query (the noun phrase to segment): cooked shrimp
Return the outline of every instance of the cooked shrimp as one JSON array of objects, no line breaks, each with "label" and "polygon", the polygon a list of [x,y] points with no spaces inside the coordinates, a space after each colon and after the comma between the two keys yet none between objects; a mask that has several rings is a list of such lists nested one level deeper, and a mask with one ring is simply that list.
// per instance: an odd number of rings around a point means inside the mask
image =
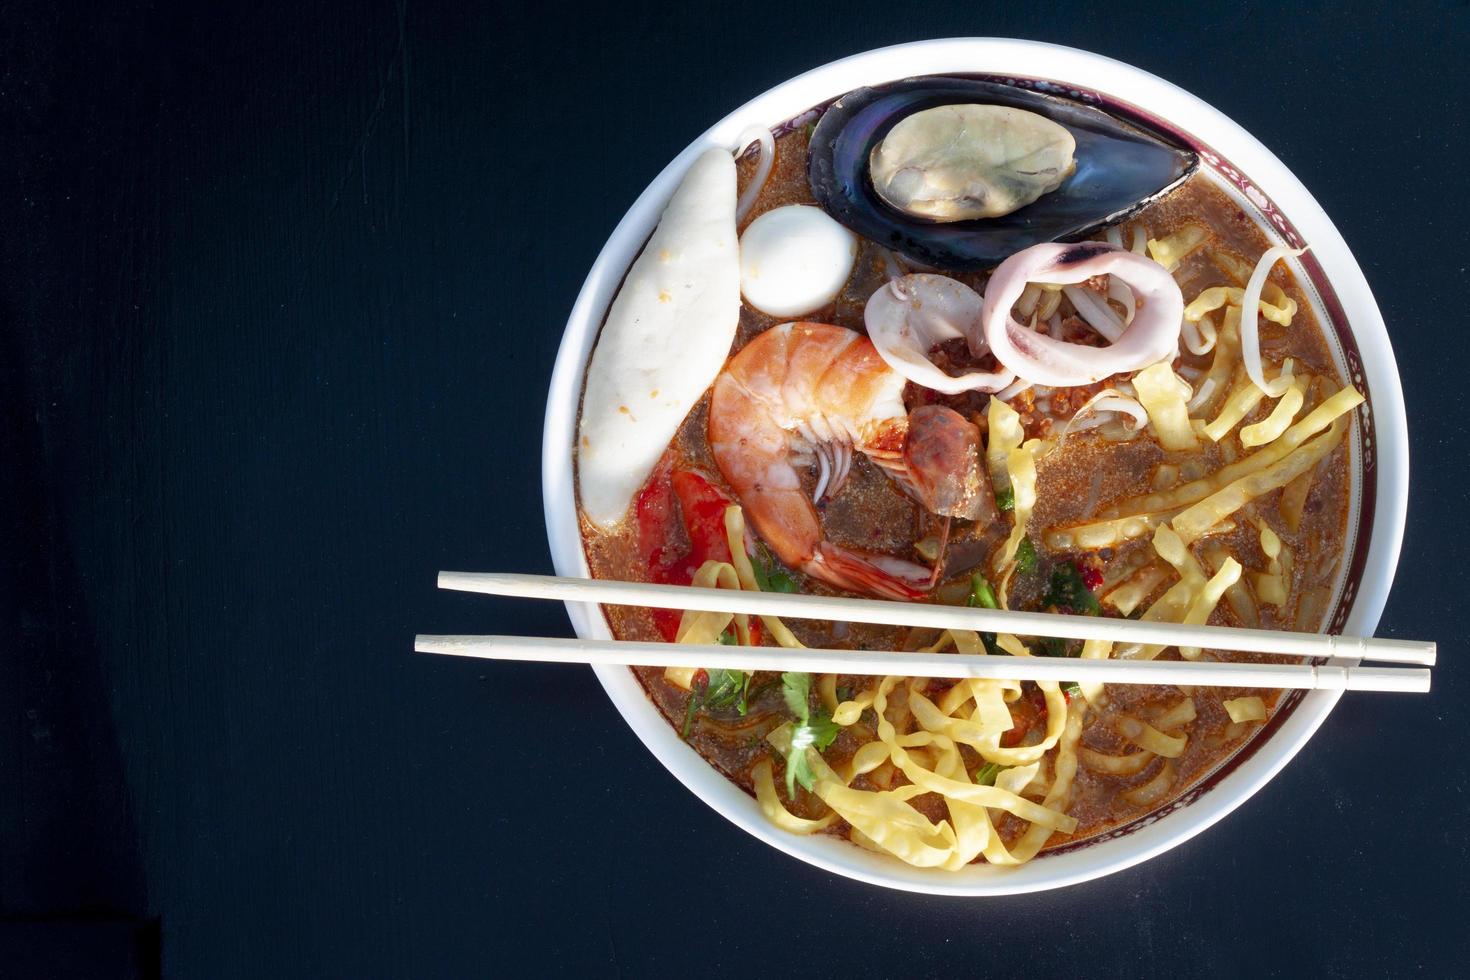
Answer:
[{"label": "cooked shrimp", "polygon": [[782,562],[835,586],[895,598],[914,599],[933,583],[932,570],[902,559],[854,552],[825,539],[816,505],[804,493],[792,457],[812,452],[819,468],[813,499],[820,504],[837,495],[846,479],[854,448],[884,468],[905,491],[934,513],[976,519],[995,510],[987,477],[978,460],[979,434],[976,427],[948,408],[927,405],[909,416],[902,401],[905,378],[889,367],[866,337],[842,327],[800,321],[779,325],[757,336],[731,360],[714,384],[708,424],[708,443],[719,468],[744,507],[748,521]]}]

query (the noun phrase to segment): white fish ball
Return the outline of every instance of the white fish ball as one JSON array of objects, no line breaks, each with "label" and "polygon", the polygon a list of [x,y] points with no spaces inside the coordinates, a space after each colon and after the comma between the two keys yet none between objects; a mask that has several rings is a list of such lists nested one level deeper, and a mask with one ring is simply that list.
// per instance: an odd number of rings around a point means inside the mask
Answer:
[{"label": "white fish ball", "polygon": [[812,313],[831,303],[851,274],[857,251],[857,238],[818,207],[794,205],[777,208],[760,215],[748,225],[740,239],[741,286],[745,299],[754,307],[772,316],[791,317]]}]

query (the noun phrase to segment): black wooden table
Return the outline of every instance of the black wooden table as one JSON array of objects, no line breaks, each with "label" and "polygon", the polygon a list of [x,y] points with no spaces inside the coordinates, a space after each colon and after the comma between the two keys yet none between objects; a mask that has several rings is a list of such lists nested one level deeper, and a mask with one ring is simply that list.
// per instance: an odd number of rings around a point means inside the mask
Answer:
[{"label": "black wooden table", "polygon": [[[374,3],[159,3],[6,5],[0,24],[0,488],[0,612],[0,972],[8,975],[455,976],[537,973],[887,975],[1385,975],[1465,971],[1467,685],[1458,670],[1466,604],[1466,3],[1399,6],[1394,13],[1332,5],[857,3],[531,9]],[[586,669],[486,665],[410,655],[414,631],[565,633],[560,608],[436,593],[437,568],[548,568],[537,464],[544,389],[569,305],[603,240],[642,187],[692,136],[737,104],[792,74],[848,53],[907,39],[965,34],[1033,37],[1092,49],[1147,68],[1194,91],[1261,137],[1312,189],[1356,252],[1392,329],[1413,427],[1410,529],[1381,635],[1439,638],[1445,655],[1430,698],[1350,696],[1288,770],[1220,826],[1145,866],[1060,893],[969,903],[890,893],[820,873],[757,843],[687,793],[641,748]]]}]

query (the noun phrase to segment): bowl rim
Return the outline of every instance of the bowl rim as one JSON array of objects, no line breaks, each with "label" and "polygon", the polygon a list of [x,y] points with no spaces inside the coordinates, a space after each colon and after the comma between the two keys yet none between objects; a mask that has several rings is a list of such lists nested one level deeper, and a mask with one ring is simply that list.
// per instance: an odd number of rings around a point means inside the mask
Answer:
[{"label": "bowl rim", "polygon": [[[552,374],[543,434],[543,499],[550,551],[558,575],[588,575],[575,505],[573,448],[583,372],[608,304],[687,167],[710,147],[731,148],[748,124],[774,125],[857,87],[917,75],[960,73],[1043,78],[1116,98],[1162,120],[1190,120],[1185,128],[1234,164],[1289,214],[1341,304],[1362,359],[1361,369],[1371,394],[1377,465],[1370,471],[1375,500],[1364,567],[1342,630],[1371,635],[1380,618],[1396,569],[1405,525],[1409,469],[1407,428],[1401,383],[1385,323],[1357,262],[1326,213],[1289,169],[1249,133],[1205,101],[1150,73],[1099,54],[1042,42],[1003,38],[949,38],[903,43],[845,57],[781,82],[722,118],[693,141],[660,172],[627,211],[596,258],[570,313]],[[694,794],[742,829],[791,856],[838,874],[884,887],[933,894],[972,896],[1016,894],[1063,887],[1126,869],[1183,843],[1220,820],[1256,793],[1299,752],[1336,704],[1341,692],[1310,692],[1275,730],[1254,740],[1254,751],[1203,793],[1174,809],[1134,822],[1128,835],[1111,835],[1010,870],[977,864],[957,873],[915,869],[827,836],[796,837],[766,822],[753,800],[679,738],[627,668],[599,667],[594,670],[617,709],[652,754]],[[607,623],[595,605],[567,603],[568,615],[579,637],[609,638]]]}]

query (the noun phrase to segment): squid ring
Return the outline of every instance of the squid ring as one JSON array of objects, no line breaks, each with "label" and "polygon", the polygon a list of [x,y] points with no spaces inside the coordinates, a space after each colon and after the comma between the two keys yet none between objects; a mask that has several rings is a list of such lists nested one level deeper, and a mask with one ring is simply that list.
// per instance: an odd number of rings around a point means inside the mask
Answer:
[{"label": "squid ring", "polygon": [[[993,273],[985,291],[981,319],[986,341],[997,359],[1017,376],[1035,384],[1066,388],[1089,384],[1115,374],[1135,371],[1176,354],[1185,303],[1174,277],[1158,263],[1108,243],[1091,241],[1071,244],[1047,243],[1030,247],[1006,259]],[[1059,285],[1077,284],[1099,275],[1115,276],[1131,289],[1139,306],[1135,317],[1111,345],[1100,347],[1065,342],[1031,330],[1011,317],[1011,309],[1029,282]]]}]

